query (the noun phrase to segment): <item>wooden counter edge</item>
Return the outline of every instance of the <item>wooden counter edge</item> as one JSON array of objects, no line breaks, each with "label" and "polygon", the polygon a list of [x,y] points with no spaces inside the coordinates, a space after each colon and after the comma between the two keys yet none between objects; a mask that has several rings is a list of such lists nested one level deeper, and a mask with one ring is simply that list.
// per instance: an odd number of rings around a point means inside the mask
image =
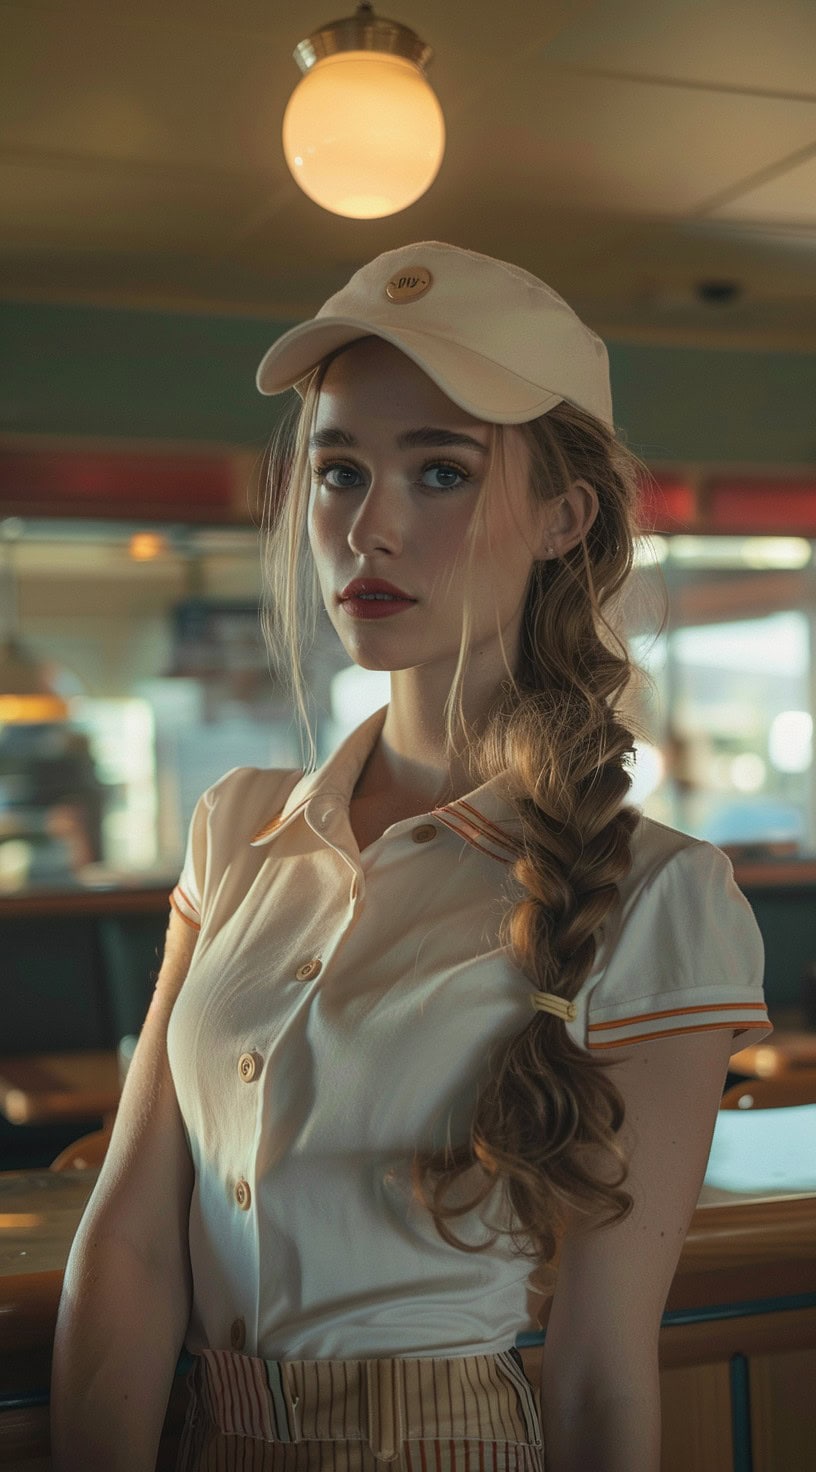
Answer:
[{"label": "wooden counter edge", "polygon": [[724,1262],[728,1265],[769,1263],[780,1259],[816,1259],[816,1194],[777,1197],[760,1201],[726,1203],[696,1208],[684,1244],[678,1271],[716,1271]]},{"label": "wooden counter edge", "polygon": [[[816,1283],[816,1195],[697,1208],[687,1235],[666,1309],[769,1297],[805,1291]],[[53,1338],[63,1278],[62,1268],[48,1271],[0,1275],[0,1356],[16,1349],[40,1347]],[[551,1299],[543,1304],[542,1323],[546,1325]]]},{"label": "wooden counter edge", "polygon": [[59,915],[88,916],[110,914],[159,914],[169,910],[173,882],[164,887],[153,887],[143,890],[75,891],[32,893],[0,897],[0,919],[12,920]]}]

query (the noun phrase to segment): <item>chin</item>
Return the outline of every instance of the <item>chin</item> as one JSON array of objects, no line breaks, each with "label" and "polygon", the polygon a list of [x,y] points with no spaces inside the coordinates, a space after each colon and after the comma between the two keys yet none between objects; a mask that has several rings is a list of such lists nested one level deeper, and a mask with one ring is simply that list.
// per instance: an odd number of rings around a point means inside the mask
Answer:
[{"label": "chin", "polygon": [[349,659],[360,668],[378,672],[393,672],[414,667],[409,663],[393,663],[383,659],[377,659],[372,656],[361,654],[344,646]]}]

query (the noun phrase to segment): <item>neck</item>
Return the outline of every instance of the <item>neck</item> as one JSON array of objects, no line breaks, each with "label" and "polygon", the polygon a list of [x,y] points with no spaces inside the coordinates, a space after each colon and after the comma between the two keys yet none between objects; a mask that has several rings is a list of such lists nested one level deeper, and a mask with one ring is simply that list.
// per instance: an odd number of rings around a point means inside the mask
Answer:
[{"label": "neck", "polygon": [[[382,730],[357,781],[354,796],[397,802],[419,803],[420,809],[429,810],[466,795],[475,783],[464,761],[455,757],[450,765],[445,755],[444,704],[449,688],[449,677],[442,689],[432,690],[427,667],[392,672],[390,700]],[[478,731],[482,729],[491,702],[495,695],[495,684],[479,693],[466,681],[463,697],[463,709],[468,723]]]}]

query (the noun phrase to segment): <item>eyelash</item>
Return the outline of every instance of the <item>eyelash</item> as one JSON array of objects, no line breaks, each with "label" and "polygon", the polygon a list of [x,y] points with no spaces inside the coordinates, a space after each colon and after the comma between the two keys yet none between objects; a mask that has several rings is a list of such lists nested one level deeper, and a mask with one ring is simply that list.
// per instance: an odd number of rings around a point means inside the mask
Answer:
[{"label": "eyelash", "polygon": [[[331,485],[326,479],[328,472],[334,469],[352,470],[359,475],[363,472],[353,462],[335,461],[324,462],[315,466],[313,472],[313,477],[317,482],[326,486],[330,490],[334,491],[357,488],[352,486],[339,486]],[[463,484],[472,479],[470,472],[460,465],[452,461],[436,459],[422,465],[420,474],[424,475],[429,469],[444,469],[454,472],[459,475]],[[448,486],[424,487],[441,493],[461,489],[459,485]]]}]

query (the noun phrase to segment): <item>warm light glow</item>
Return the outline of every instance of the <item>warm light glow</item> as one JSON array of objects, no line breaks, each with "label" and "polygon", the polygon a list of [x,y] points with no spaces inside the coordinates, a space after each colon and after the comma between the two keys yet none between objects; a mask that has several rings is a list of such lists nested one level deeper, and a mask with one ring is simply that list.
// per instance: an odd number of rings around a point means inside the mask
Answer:
[{"label": "warm light glow", "polygon": [[283,119],[283,147],[287,164],[298,185],[313,201],[334,214],[363,219],[384,217],[406,208],[425,193],[437,176],[445,150],[445,125],[440,103],[419,67],[404,58],[377,52],[347,51],[321,59],[301,78],[290,99]]},{"label": "warm light glow", "polygon": [[136,533],[130,538],[129,547],[130,557],[134,560],[145,561],[154,560],[162,555],[167,549],[166,539],[161,535],[156,533],[143,532]]},{"label": "warm light glow", "polygon": [[779,1057],[775,1048],[758,1046],[755,1051],[753,1063],[754,1070],[759,1077],[772,1077],[779,1073]]},{"label": "warm light glow", "polygon": [[33,694],[15,695],[0,695],[0,725],[8,723],[27,724],[46,724],[63,721],[67,718],[67,704],[61,697],[45,694]]}]

